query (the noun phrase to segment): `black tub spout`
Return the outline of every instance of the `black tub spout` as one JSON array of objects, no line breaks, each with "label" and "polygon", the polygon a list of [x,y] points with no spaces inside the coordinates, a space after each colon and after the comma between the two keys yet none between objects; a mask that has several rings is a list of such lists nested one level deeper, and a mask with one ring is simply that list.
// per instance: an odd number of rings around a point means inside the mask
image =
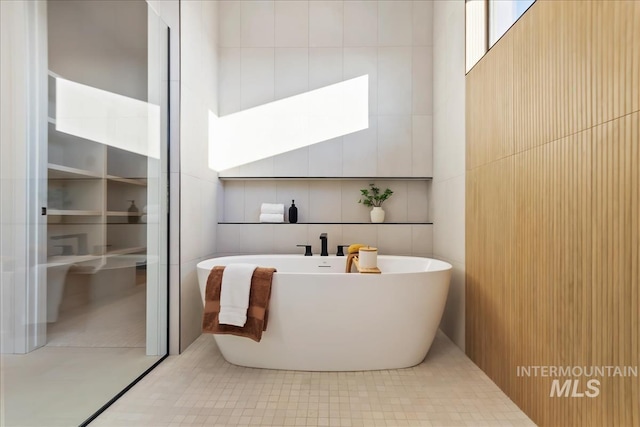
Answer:
[{"label": "black tub spout", "polygon": [[321,256],[328,256],[327,234],[328,233],[321,233],[320,237],[321,243]]}]

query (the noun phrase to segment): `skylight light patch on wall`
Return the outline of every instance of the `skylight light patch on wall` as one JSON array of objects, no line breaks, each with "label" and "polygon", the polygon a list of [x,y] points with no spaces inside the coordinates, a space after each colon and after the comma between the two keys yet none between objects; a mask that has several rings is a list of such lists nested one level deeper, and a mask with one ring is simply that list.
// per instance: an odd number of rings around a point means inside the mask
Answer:
[{"label": "skylight light patch on wall", "polygon": [[368,128],[368,74],[359,77],[239,112],[223,117],[217,117],[209,111],[209,167],[216,171],[221,171],[324,141]]},{"label": "skylight light patch on wall", "polygon": [[153,158],[160,158],[160,106],[60,78],[56,78],[56,130],[62,132]]}]

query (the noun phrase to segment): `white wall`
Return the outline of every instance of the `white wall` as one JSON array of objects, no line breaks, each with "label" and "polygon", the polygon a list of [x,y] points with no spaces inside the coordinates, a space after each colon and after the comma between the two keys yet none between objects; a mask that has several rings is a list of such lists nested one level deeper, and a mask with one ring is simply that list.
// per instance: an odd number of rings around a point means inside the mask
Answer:
[{"label": "white wall", "polygon": [[45,216],[40,216],[40,206],[46,206],[46,139],[47,114],[46,87],[47,53],[47,11],[45,2],[27,1],[4,2],[0,3],[0,110],[0,296],[1,304],[0,310],[0,353],[26,353],[45,343],[46,321],[46,229]]},{"label": "white wall", "polygon": [[[432,3],[426,1],[220,1],[220,39],[219,110],[222,117],[253,107],[367,74],[369,78],[369,128],[364,130],[222,172],[220,176],[303,177],[377,177],[376,184],[396,192],[384,206],[388,222],[428,222],[429,182],[385,181],[383,177],[431,177],[432,171]],[[383,253],[431,254],[431,225],[350,225],[341,223],[369,221],[369,209],[357,203],[360,188],[365,188],[369,181],[317,181],[224,181],[224,190],[219,199],[219,218],[231,222],[256,222],[260,202],[277,202],[289,205],[294,198],[299,210],[299,222],[339,223],[330,225],[284,226],[223,224],[219,226],[219,252],[248,253],[267,250],[292,253],[296,244],[309,243],[318,244],[320,230],[329,232],[330,246],[360,242],[377,245]],[[237,239],[238,231],[246,234],[246,239]]]},{"label": "white wall", "polygon": [[[202,304],[197,281],[196,265],[199,261],[210,257],[216,252],[217,198],[218,183],[217,174],[208,168],[209,111],[218,115],[218,90],[217,83],[218,55],[217,50],[218,28],[218,2],[208,0],[180,1],[181,35],[181,96],[180,174],[180,219],[179,261],[180,271],[180,350],[184,349],[201,334]],[[171,246],[177,247],[174,239]],[[172,198],[177,197],[172,191]]]},{"label": "white wall", "polygon": [[465,331],[464,327],[465,315],[465,125],[465,0],[442,0],[434,2],[433,14],[434,20],[433,36],[434,44],[434,98],[433,135],[434,175],[431,204],[434,224],[433,252],[434,257],[448,261],[454,266],[453,276],[441,328],[460,348],[464,349]]}]

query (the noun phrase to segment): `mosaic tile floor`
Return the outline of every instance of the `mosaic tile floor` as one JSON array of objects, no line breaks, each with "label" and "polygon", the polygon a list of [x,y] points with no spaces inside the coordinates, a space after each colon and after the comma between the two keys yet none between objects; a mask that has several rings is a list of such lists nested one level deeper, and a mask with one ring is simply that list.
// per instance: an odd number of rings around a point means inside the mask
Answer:
[{"label": "mosaic tile floor", "polygon": [[145,426],[342,426],[535,426],[529,418],[440,331],[425,361],[416,367],[397,370],[354,372],[311,372],[267,370],[238,367],[227,363],[220,354],[211,335],[202,335],[181,355],[168,358],[92,423],[91,427]]}]

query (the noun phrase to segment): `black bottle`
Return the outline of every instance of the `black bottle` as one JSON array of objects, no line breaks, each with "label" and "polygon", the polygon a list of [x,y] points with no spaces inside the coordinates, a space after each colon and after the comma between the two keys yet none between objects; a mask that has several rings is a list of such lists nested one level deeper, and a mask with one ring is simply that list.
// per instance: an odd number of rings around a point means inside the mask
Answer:
[{"label": "black bottle", "polygon": [[298,210],[296,206],[295,205],[294,200],[292,200],[292,204],[290,208],[288,213],[289,215],[289,222],[292,223],[297,223],[298,217]]},{"label": "black bottle", "polygon": [[132,203],[128,209],[128,214],[129,212],[128,218],[128,222],[131,223],[138,223],[139,219],[140,219],[138,215],[139,211],[133,200],[128,200]]}]

